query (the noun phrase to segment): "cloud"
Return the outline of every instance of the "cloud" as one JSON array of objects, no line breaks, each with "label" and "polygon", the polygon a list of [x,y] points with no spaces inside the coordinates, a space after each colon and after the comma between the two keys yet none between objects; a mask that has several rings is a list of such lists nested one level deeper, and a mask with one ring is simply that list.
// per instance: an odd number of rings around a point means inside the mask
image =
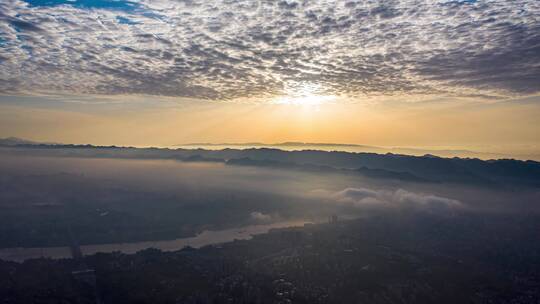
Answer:
[{"label": "cloud", "polygon": [[331,192],[324,190],[318,190],[312,191],[312,195],[341,203],[347,206],[361,209],[372,208],[398,208],[430,212],[433,213],[447,213],[465,207],[460,201],[452,199],[429,194],[415,193],[400,189],[394,191],[376,190],[365,188],[347,188],[337,192]]},{"label": "cloud", "polygon": [[37,92],[44,91],[71,94],[139,94],[221,99],[301,94],[303,87],[317,88],[315,94],[349,96],[417,94],[503,98],[538,93],[540,77],[540,3],[534,0],[514,1],[427,1],[397,0],[381,2],[324,0],[310,1],[227,0],[207,1],[200,0],[178,1],[167,0],[117,1],[37,1],[5,0],[0,6],[0,92]]},{"label": "cloud", "polygon": [[273,218],[273,216],[269,214],[267,214],[257,211],[250,213],[250,218],[255,221],[260,222],[268,222],[272,220]]}]

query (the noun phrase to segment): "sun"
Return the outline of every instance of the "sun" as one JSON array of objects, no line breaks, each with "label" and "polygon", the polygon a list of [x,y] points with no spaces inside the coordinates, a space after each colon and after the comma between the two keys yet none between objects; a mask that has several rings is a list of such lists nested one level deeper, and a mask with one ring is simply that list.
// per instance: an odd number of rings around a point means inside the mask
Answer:
[{"label": "sun", "polygon": [[336,96],[332,95],[328,95],[324,94],[321,86],[317,84],[302,82],[293,82],[295,83],[288,82],[285,86],[284,91],[284,95],[278,97],[273,100],[273,103],[279,104],[300,106],[307,107],[312,107],[322,105],[330,102],[336,99]]},{"label": "sun", "polygon": [[304,106],[308,107],[313,106],[318,106],[329,102],[335,99],[335,96],[310,95],[307,96],[287,96],[281,97],[275,100],[275,103],[289,105]]}]

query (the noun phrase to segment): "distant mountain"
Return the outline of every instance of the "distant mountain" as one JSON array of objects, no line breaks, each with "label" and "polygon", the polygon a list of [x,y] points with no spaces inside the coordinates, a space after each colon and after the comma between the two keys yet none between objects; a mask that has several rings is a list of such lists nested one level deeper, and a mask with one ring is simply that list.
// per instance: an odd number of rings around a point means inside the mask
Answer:
[{"label": "distant mountain", "polygon": [[7,138],[0,138],[0,146],[5,146],[34,145],[57,145],[57,143],[45,142],[37,142],[19,138],[15,137],[9,137]]},{"label": "distant mountain", "polygon": [[198,147],[196,146],[205,147],[220,147],[224,146],[237,147],[318,147],[351,147],[362,148],[383,149],[378,147],[372,146],[353,144],[327,143],[319,143],[297,142],[290,142],[272,143],[248,142],[246,143],[196,143],[178,144],[173,146],[180,147]]},{"label": "distant mountain", "polygon": [[[245,149],[250,148],[275,148],[287,150],[315,150],[334,151],[357,152],[379,153],[380,154],[389,153],[411,155],[419,156],[430,155],[434,157],[464,157],[486,159],[495,159],[509,157],[504,154],[469,150],[463,149],[412,148],[404,147],[385,147],[355,144],[339,143],[321,143],[299,142],[290,141],[292,142],[270,143],[253,142],[239,143],[191,143],[174,145],[173,147],[187,148],[192,149],[196,148],[207,149],[214,149],[237,148]],[[531,159],[540,160],[540,154],[532,154],[515,155],[515,158],[524,160]]]},{"label": "distant mountain", "polygon": [[0,146],[7,146],[26,145],[30,145],[39,144],[39,143],[23,139],[15,137],[10,137],[6,138],[0,138]]},{"label": "distant mountain", "polygon": [[438,182],[502,187],[506,186],[519,187],[540,187],[540,163],[535,161],[523,161],[511,159],[483,160],[472,158],[447,158],[430,155],[420,156],[358,152],[303,150],[288,151],[274,148],[224,149],[219,150],[195,149],[142,148],[107,146],[46,144],[38,144],[31,142],[5,139],[3,145],[6,150],[2,153],[13,153],[30,155],[76,157],[151,159],[169,159],[196,162],[222,162],[231,165],[270,167],[286,170],[300,170],[327,173],[358,174],[372,178],[396,179],[413,182]]},{"label": "distant mountain", "polygon": [[310,172],[325,173],[356,174],[372,178],[383,179],[390,179],[415,182],[433,182],[435,181],[428,180],[407,172],[399,172],[381,169],[372,169],[364,167],[356,169],[338,168],[323,165],[307,164],[300,164],[288,162],[283,162],[272,160],[255,160],[245,157],[247,158],[231,159],[225,163],[229,165],[252,166],[263,167],[281,169],[306,171]]}]

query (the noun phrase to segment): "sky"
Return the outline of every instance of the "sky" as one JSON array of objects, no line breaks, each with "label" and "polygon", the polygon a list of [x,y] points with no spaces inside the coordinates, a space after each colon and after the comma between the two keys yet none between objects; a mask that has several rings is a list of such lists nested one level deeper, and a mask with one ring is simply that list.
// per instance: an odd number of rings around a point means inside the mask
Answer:
[{"label": "sky", "polygon": [[3,0],[0,4],[0,137],[15,136],[44,141],[128,145],[170,145],[193,142],[269,142],[292,141],[349,143],[385,146],[454,147],[514,154],[540,152],[540,2],[533,0],[505,1],[455,1],[441,0],[419,1],[365,1],[167,0],[117,1],[95,0]]}]

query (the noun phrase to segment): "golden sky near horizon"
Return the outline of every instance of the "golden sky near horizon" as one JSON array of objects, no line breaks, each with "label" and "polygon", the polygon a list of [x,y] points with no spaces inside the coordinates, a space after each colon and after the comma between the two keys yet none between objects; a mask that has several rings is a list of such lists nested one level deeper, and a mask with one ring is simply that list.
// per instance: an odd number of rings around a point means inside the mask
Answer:
[{"label": "golden sky near horizon", "polygon": [[166,146],[194,142],[227,143],[255,142],[274,143],[288,141],[348,143],[379,146],[463,149],[487,152],[513,154],[534,154],[538,152],[540,128],[538,121],[540,110],[538,103],[521,100],[490,103],[469,101],[465,102],[428,101],[404,104],[389,101],[370,104],[359,102],[334,102],[314,104],[282,103],[231,103],[200,101],[189,101],[179,102],[172,98],[140,97],[127,96],[128,102],[93,104],[87,107],[83,104],[62,102],[58,105],[44,107],[33,104],[29,106],[20,106],[17,102],[0,106],[0,137],[14,136],[40,141],[71,143],[87,143],[103,145]]}]

